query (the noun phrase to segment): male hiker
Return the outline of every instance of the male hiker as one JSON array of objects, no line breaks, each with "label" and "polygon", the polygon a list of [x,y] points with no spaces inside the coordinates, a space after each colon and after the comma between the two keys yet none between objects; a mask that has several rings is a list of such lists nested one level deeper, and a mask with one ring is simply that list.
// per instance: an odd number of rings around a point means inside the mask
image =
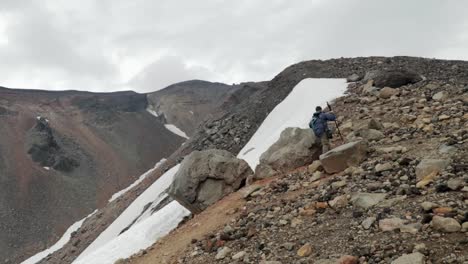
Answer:
[{"label": "male hiker", "polygon": [[328,152],[330,148],[329,140],[332,136],[332,134],[328,127],[327,121],[335,121],[336,119],[336,115],[331,112],[322,112],[322,107],[317,105],[316,110],[316,111],[313,115],[313,117],[309,124],[309,126],[314,132],[317,137],[320,138],[322,146],[322,154]]}]

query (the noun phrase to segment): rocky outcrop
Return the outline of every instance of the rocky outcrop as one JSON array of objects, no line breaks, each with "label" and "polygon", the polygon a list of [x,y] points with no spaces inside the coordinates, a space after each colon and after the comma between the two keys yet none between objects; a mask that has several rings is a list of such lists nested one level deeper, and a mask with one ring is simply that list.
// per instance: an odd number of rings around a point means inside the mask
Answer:
[{"label": "rocky outcrop", "polygon": [[[73,153],[66,153],[68,148],[61,147],[58,141],[65,141],[54,134],[47,118],[43,117],[37,117],[36,125],[31,130],[28,137],[30,146],[28,152],[31,156],[32,160],[38,163],[43,167],[52,168],[56,170],[68,173],[80,165],[79,161],[73,157],[72,158]],[[77,145],[69,141],[70,144]],[[82,150],[75,150],[74,152],[80,151]]]},{"label": "rocky outcrop", "polygon": [[295,127],[291,127],[285,129],[281,134],[279,139],[262,154],[260,158],[260,164],[256,169],[255,177],[258,179],[264,178],[272,175],[274,170],[275,173],[281,172],[286,172],[291,170],[311,163],[318,158],[321,152],[320,142],[316,137],[311,129],[303,129]]},{"label": "rocky outcrop", "polygon": [[421,76],[417,73],[406,70],[393,70],[376,70],[367,72],[364,77],[364,81],[370,80],[374,80],[374,86],[381,88],[387,87],[396,88],[408,84],[413,84],[422,80]]},{"label": "rocky outcrop", "polygon": [[333,149],[326,153],[320,155],[320,160],[322,165],[327,173],[334,173],[342,171],[352,166],[357,166],[362,161],[366,158],[367,152],[367,145],[365,141],[356,141],[345,144]]},{"label": "rocky outcrop", "polygon": [[181,164],[179,169],[169,190],[169,194],[193,213],[198,213],[202,211],[210,205],[216,202],[226,195],[239,189],[244,184],[247,177],[253,173],[249,166],[244,160],[238,159],[230,153],[223,150],[212,149],[204,151],[195,151],[188,155]]}]

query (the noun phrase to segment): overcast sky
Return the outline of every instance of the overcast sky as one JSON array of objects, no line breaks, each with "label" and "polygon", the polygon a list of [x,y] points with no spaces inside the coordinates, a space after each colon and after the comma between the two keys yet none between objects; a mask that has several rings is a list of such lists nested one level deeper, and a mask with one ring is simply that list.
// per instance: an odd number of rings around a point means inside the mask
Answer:
[{"label": "overcast sky", "polygon": [[452,0],[258,0],[88,0],[73,1],[62,0],[0,0],[0,86],[17,88],[54,89],[60,90],[71,89],[98,91],[111,91],[127,89],[144,92],[160,89],[172,83],[192,79],[200,79],[231,83],[235,82],[269,80],[290,64],[304,60],[377,55],[407,55],[468,60],[468,1]]}]

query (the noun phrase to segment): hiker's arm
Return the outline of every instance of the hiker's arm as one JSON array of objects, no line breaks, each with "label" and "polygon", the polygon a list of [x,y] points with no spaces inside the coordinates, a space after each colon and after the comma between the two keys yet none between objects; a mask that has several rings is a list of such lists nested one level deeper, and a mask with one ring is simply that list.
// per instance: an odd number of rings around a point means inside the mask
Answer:
[{"label": "hiker's arm", "polygon": [[329,113],[325,113],[325,118],[326,116],[327,121],[335,121],[336,119],[336,118],[335,114],[328,112]]}]

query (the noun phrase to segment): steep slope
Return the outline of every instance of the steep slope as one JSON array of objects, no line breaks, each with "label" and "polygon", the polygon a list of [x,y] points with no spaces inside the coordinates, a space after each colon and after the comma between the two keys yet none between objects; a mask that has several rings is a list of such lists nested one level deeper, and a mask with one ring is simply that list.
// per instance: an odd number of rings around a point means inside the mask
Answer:
[{"label": "steep slope", "polygon": [[[367,71],[383,69],[408,69],[419,73],[429,80],[439,80],[449,84],[466,84],[468,73],[468,63],[460,61],[431,60],[422,58],[402,57],[387,58],[381,57],[373,57],[369,58],[346,58],[321,61],[307,61],[292,65],[276,76],[272,81],[257,84],[262,88],[244,84],[236,94],[242,94],[245,90],[248,97],[238,100],[231,97],[231,102],[237,102],[232,104],[226,103],[223,111],[209,118],[186,143],[177,150],[168,160],[161,170],[156,171],[146,180],[127,193],[120,199],[101,210],[99,216],[93,216],[83,224],[78,233],[72,237],[70,243],[61,250],[47,259],[47,263],[69,263],[107,227],[127,206],[166,170],[179,162],[186,155],[192,151],[213,148],[225,149],[237,154],[242,149],[275,106],[286,97],[297,83],[306,78],[345,78],[354,73],[362,77]],[[69,246],[79,242],[76,247]]]}]

